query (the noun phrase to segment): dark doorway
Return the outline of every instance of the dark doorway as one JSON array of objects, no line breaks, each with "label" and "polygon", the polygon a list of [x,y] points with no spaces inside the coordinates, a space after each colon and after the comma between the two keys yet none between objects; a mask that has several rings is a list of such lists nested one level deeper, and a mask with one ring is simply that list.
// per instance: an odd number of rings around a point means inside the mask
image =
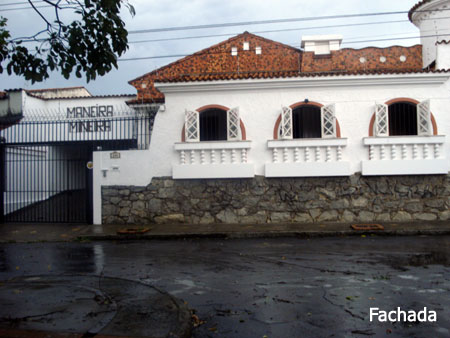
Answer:
[{"label": "dark doorway", "polygon": [[293,118],[293,138],[321,138],[321,112],[319,107],[311,105],[301,105],[300,107],[294,108],[292,112]]},{"label": "dark doorway", "polygon": [[219,109],[208,109],[200,113],[200,141],[220,141],[227,140],[227,115],[226,111]]},{"label": "dark doorway", "polygon": [[400,102],[389,105],[388,109],[389,115],[389,136],[413,135],[417,135],[417,108],[415,104],[407,102]]}]

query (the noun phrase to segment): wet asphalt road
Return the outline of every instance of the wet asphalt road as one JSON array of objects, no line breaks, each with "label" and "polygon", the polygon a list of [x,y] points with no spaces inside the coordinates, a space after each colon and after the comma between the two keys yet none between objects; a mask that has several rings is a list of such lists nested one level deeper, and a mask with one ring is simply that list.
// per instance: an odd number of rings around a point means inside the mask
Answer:
[{"label": "wet asphalt road", "polygon": [[[450,337],[450,236],[425,237],[356,237],[300,239],[294,238],[223,240],[215,239],[120,242],[6,244],[0,245],[0,280],[19,276],[42,275],[84,274],[126,278],[153,285],[185,300],[204,323],[194,330],[194,337],[386,337]],[[370,306],[390,311],[399,307],[403,310],[421,310],[425,307],[437,312],[437,323],[385,323],[368,321]]]}]

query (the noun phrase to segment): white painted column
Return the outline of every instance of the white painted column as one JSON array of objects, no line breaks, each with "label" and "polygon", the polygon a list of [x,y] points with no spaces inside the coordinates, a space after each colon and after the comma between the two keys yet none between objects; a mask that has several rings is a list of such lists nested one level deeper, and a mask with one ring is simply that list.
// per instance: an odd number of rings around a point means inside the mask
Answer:
[{"label": "white painted column", "polygon": [[102,224],[102,198],[101,194],[102,180],[102,159],[101,152],[93,152],[93,211],[93,223],[100,225]]}]

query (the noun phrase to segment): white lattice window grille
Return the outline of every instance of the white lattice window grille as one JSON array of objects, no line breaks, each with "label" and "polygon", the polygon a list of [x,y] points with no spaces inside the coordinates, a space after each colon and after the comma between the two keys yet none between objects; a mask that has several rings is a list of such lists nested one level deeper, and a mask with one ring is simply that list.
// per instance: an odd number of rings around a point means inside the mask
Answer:
[{"label": "white lattice window grille", "polygon": [[199,112],[195,111],[187,111],[186,109],[185,116],[185,141],[188,142],[199,142],[200,140],[199,114]]},{"label": "white lattice window grille", "polygon": [[321,118],[322,138],[335,138],[336,136],[336,123],[335,110],[335,106],[336,105],[332,104],[330,105],[322,106],[321,109]]},{"label": "white lattice window grille", "polygon": [[283,139],[292,139],[293,137],[293,126],[292,109],[289,107],[282,107],[281,119],[280,132],[280,138]]},{"label": "white lattice window grille", "polygon": [[240,123],[239,108],[237,107],[227,111],[227,140],[231,141],[240,140]]},{"label": "white lattice window grille", "polygon": [[417,127],[418,135],[432,135],[431,113],[430,110],[430,100],[426,100],[417,104]]},{"label": "white lattice window grille", "polygon": [[376,104],[375,107],[375,136],[388,136],[389,134],[389,121],[388,106],[385,104]]}]

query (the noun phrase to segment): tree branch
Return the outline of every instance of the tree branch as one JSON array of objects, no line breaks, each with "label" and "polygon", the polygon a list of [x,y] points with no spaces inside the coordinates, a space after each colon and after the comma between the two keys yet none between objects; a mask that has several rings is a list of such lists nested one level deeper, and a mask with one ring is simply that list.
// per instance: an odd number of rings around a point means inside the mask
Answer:
[{"label": "tree branch", "polygon": [[[28,0],[28,1],[32,7],[44,21],[47,25],[47,31],[50,31],[52,27],[52,26],[48,20],[45,17],[35,6],[32,1],[33,0]],[[49,1],[43,0],[48,3],[49,3]],[[54,4],[50,2],[50,4],[53,5],[55,5]]]}]

